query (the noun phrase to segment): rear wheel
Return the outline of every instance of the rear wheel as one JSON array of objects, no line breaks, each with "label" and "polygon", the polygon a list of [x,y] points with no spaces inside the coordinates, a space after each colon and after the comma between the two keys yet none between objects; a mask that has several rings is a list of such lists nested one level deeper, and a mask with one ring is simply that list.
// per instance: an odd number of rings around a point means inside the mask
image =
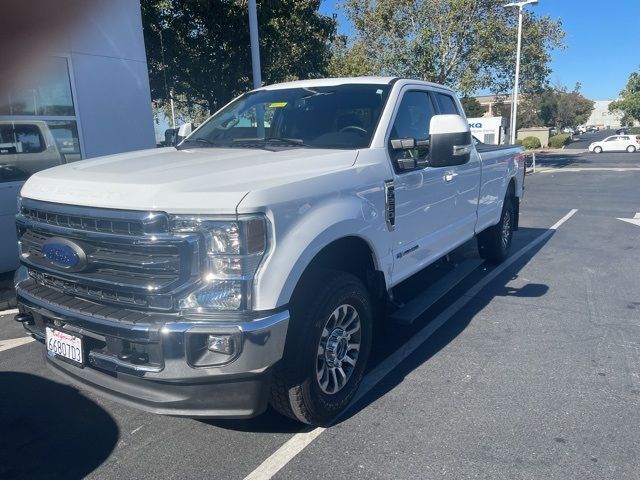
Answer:
[{"label": "rear wheel", "polygon": [[515,213],[514,211],[512,198],[509,194],[505,199],[500,220],[498,224],[488,228],[479,234],[477,238],[477,242],[479,253],[481,257],[492,262],[499,263],[503,261],[509,256],[515,223]]},{"label": "rear wheel", "polygon": [[598,146],[597,146],[593,149],[594,153],[600,154],[598,153],[602,153],[602,147]]},{"label": "rear wheel", "polygon": [[626,151],[629,153],[634,153],[636,151],[636,147],[632,145],[631,145],[627,147]]},{"label": "rear wheel", "polygon": [[279,412],[304,423],[321,426],[329,424],[349,404],[362,379],[371,347],[373,314],[368,292],[362,282],[354,275],[342,272],[326,271],[317,276],[308,286],[297,291],[291,303],[291,324],[283,357],[274,370],[271,395],[271,405]]}]

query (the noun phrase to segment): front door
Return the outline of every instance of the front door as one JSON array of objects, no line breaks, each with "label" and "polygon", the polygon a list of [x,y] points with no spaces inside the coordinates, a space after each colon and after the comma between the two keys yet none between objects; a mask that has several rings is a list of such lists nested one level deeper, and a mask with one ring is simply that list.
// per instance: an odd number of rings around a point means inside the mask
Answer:
[{"label": "front door", "polygon": [[[455,208],[456,194],[456,182],[447,182],[445,168],[421,167],[418,160],[416,168],[401,169],[400,165],[404,157],[419,157],[427,153],[419,149],[394,151],[389,147],[389,155],[394,166],[395,208],[395,228],[392,233],[394,262],[392,283],[396,284],[430,263],[446,252],[452,239],[451,226],[451,215]],[[409,86],[401,95],[401,99],[396,111],[390,139],[412,138],[418,140],[427,140],[429,136],[429,122],[436,113],[431,96],[428,91]]]},{"label": "front door", "polygon": [[620,136],[613,136],[606,139],[603,143],[603,151],[616,151],[623,150],[623,143]]}]

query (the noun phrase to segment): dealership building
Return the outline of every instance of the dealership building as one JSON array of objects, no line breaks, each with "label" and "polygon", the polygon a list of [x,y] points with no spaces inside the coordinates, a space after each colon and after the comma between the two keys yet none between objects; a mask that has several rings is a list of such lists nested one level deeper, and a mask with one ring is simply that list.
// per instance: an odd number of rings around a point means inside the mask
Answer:
[{"label": "dealership building", "polygon": [[[9,136],[8,122],[13,121],[44,123],[55,139],[61,154],[68,161],[127,151],[155,147],[155,140],[148,74],[139,2],[128,0],[92,0],[93,7],[87,11],[80,25],[64,39],[57,53],[46,62],[34,77],[26,80],[14,91],[0,93],[0,123],[5,125],[5,136]],[[23,129],[13,132],[18,152],[25,144],[29,148],[37,148],[37,140],[29,136],[30,131]]]},{"label": "dealership building", "polygon": [[154,124],[141,16],[140,3],[134,0],[91,0],[78,27],[57,46],[56,53],[49,56],[30,78],[24,80],[14,90],[0,92],[0,273],[11,271],[19,265],[15,229],[16,199],[25,180],[32,174],[40,170],[61,164],[98,156],[155,147]]}]

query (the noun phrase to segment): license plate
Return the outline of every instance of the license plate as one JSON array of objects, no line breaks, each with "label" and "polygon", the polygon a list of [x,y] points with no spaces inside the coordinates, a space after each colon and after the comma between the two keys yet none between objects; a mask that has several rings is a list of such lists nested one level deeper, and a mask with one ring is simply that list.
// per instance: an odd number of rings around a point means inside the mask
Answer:
[{"label": "license plate", "polygon": [[66,332],[48,327],[46,327],[46,346],[48,355],[62,360],[77,366],[84,366],[84,357],[82,341],[82,337],[70,334]]}]

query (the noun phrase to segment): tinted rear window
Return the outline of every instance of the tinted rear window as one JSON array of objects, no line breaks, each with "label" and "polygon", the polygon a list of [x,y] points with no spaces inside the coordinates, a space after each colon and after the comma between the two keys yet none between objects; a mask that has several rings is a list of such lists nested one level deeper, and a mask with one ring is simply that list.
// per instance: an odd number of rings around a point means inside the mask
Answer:
[{"label": "tinted rear window", "polygon": [[437,93],[436,95],[438,103],[440,107],[440,114],[459,114],[456,104],[454,100],[451,96],[445,94]]}]

